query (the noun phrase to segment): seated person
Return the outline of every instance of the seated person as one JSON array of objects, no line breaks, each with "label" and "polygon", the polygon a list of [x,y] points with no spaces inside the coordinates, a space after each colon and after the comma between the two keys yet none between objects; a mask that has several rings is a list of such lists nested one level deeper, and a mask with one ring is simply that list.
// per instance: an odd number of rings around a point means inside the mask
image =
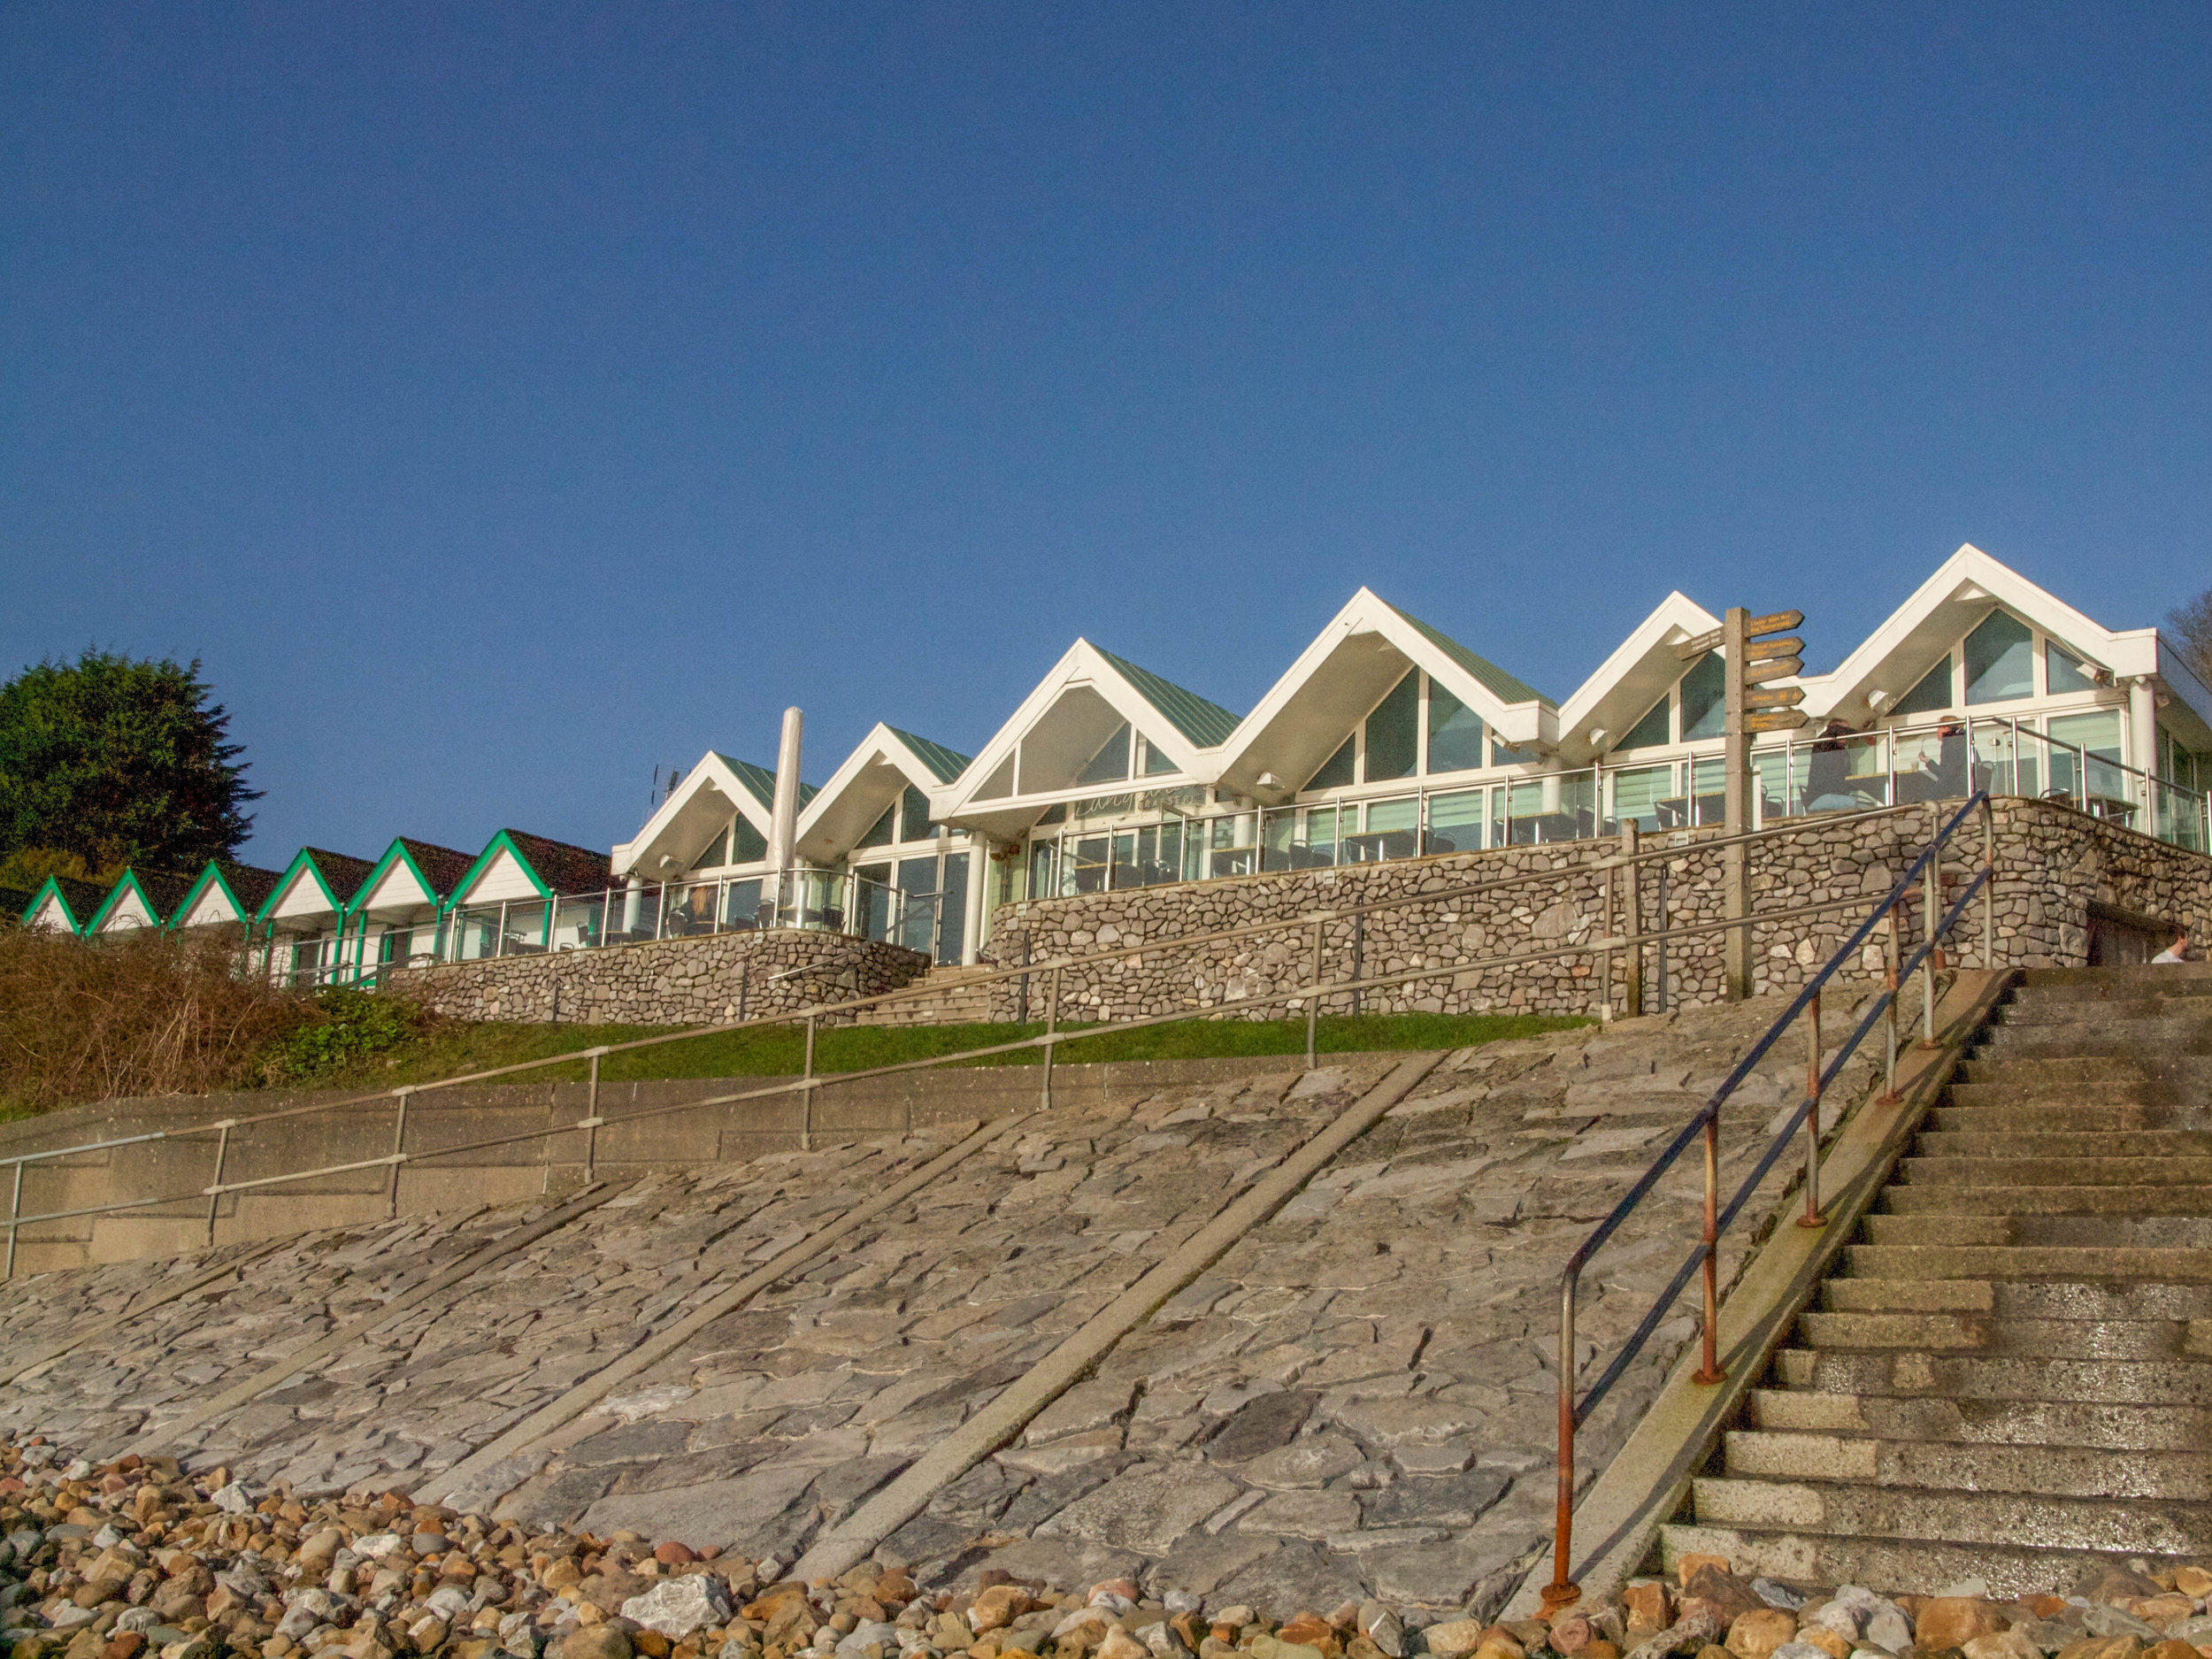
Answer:
[{"label": "seated person", "polygon": [[1932,782],[1934,800],[1964,796],[1968,792],[1968,745],[1964,726],[1958,721],[1945,721],[1938,729],[1939,750],[1932,763],[1924,756],[1921,767]]},{"label": "seated person", "polygon": [[1849,786],[1849,752],[1844,739],[1852,734],[1852,728],[1841,720],[1832,719],[1826,724],[1819,739],[1812,744],[1803,795],[1803,811],[1816,812],[1855,810],[1861,803],[1858,796]]}]

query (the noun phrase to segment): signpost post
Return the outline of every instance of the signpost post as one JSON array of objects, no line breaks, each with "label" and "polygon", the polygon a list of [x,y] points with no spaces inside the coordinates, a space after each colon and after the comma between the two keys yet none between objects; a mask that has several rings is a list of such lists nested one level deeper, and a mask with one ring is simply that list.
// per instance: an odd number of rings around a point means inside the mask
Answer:
[{"label": "signpost post", "polygon": [[[1724,918],[1739,922],[1748,917],[1747,845],[1738,839],[1753,828],[1751,738],[1759,733],[1795,729],[1806,724],[1801,688],[1765,684],[1795,675],[1802,667],[1801,638],[1770,638],[1801,626],[1802,613],[1794,610],[1753,618],[1746,607],[1736,606],[1725,611],[1722,627],[1678,644],[1678,657],[1691,661],[1717,649],[1724,655],[1725,728],[1723,787],[1724,833],[1731,841],[1723,849]],[[1728,1001],[1747,1000],[1753,989],[1750,929],[1747,925],[1728,928],[1724,936],[1724,994]]]}]

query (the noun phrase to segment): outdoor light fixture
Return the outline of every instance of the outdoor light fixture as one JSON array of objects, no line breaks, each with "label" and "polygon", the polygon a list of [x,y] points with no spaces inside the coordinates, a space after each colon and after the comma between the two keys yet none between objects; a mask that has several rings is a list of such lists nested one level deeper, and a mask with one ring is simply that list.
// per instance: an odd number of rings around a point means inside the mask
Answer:
[{"label": "outdoor light fixture", "polygon": [[1587,735],[1587,741],[1593,749],[1601,748],[1609,735],[1608,730],[1601,727],[1592,727]]},{"label": "outdoor light fixture", "polygon": [[1895,701],[1893,695],[1887,691],[1878,688],[1866,694],[1866,702],[1870,709],[1878,713]]}]

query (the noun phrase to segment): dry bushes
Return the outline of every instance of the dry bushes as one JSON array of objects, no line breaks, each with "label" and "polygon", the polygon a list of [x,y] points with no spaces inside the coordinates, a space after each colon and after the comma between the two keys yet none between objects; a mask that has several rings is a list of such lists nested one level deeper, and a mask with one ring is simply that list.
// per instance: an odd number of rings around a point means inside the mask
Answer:
[{"label": "dry bushes", "polygon": [[310,1000],[238,972],[238,937],[233,929],[207,929],[181,933],[142,930],[91,941],[10,926],[0,930],[0,1104],[36,1110],[119,1097],[209,1091],[257,1082],[265,1049],[315,1017]]}]

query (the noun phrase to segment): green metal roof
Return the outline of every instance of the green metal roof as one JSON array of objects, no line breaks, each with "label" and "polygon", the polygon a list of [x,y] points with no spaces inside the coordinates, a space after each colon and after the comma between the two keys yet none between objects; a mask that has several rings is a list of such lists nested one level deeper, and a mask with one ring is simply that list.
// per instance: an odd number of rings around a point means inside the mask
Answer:
[{"label": "green metal roof", "polygon": [[1225,741],[1240,724],[1242,718],[1226,709],[1110,652],[1094,648],[1185,737],[1201,749],[1212,749]]},{"label": "green metal roof", "polygon": [[972,762],[972,757],[899,728],[886,726],[913,752],[941,783],[950,783],[963,772]]},{"label": "green metal roof", "polygon": [[1534,701],[1549,708],[1556,705],[1532,687],[1430,626],[1394,605],[1388,607],[1507,705]]},{"label": "green metal roof", "polygon": [[[771,771],[716,750],[718,757],[734,772],[740,780],[764,809],[772,810],[776,775]],[[798,791],[798,804],[803,808],[818,793],[818,787],[801,781]]]}]

